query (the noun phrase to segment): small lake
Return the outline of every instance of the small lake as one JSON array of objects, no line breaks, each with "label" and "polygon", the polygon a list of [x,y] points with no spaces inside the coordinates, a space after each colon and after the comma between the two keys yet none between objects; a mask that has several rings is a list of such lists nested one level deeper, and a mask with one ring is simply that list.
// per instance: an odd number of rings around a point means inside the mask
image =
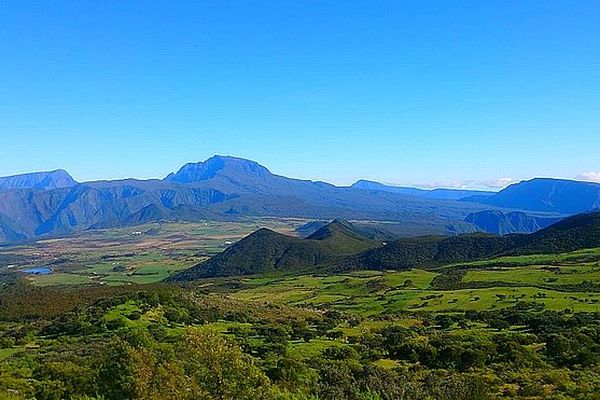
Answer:
[{"label": "small lake", "polygon": [[37,267],[29,268],[21,270],[21,272],[23,272],[27,274],[38,275],[48,275],[53,273],[53,270],[49,267],[44,267],[46,266],[42,267]]}]

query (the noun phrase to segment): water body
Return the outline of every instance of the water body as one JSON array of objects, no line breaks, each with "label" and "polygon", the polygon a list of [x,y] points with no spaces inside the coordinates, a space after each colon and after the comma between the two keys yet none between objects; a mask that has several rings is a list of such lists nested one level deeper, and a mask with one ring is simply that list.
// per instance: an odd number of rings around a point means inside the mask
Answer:
[{"label": "water body", "polygon": [[45,267],[37,267],[29,268],[21,270],[23,272],[27,274],[38,275],[48,275],[53,273],[53,270],[49,267],[43,266]]}]

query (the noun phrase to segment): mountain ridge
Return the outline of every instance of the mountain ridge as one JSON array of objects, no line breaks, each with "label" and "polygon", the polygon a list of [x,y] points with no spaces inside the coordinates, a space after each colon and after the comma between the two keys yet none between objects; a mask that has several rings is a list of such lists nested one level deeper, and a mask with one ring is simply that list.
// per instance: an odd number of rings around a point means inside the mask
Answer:
[{"label": "mountain ridge", "polygon": [[71,176],[68,172],[62,169],[55,169],[57,170],[26,173],[4,177],[0,177],[0,191],[9,190],[27,189],[46,190],[74,186],[78,184]]},{"label": "mountain ridge", "polygon": [[[498,224],[498,228],[487,228],[467,219],[468,215],[489,210],[506,213],[520,209],[523,204],[498,200],[508,188],[496,194],[482,196],[472,196],[457,200],[435,198],[438,192],[415,189],[420,195],[335,186],[325,182],[294,179],[274,174],[258,163],[237,157],[217,155],[202,162],[186,164],[163,179],[141,180],[137,179],[103,180],[77,183],[63,170],[4,179],[6,190],[0,190],[0,243],[26,239],[66,235],[100,227],[114,227],[160,220],[188,220],[275,217],[287,217],[328,220],[335,219],[392,222],[393,233],[379,227],[372,227],[372,237],[411,236],[429,234],[457,234],[482,230],[504,229]],[[563,217],[571,213],[557,205],[572,198],[567,192],[549,207],[530,206],[535,210],[523,212],[540,217]],[[591,195],[588,182],[574,182],[578,188],[585,187],[581,196],[579,188],[577,201],[585,200],[575,211],[598,205],[594,185]],[[516,222],[524,229],[537,229],[537,224]],[[528,197],[528,191],[519,189],[518,197]],[[58,179],[47,181],[48,174]]]},{"label": "mountain ridge", "polygon": [[419,197],[450,200],[459,200],[471,196],[489,196],[494,194],[494,192],[478,190],[456,189],[439,188],[431,189],[422,189],[411,187],[387,185],[379,182],[364,179],[360,179],[349,187],[365,190],[374,190],[385,191],[404,194]]},{"label": "mountain ridge", "polygon": [[47,190],[23,189],[0,191],[0,217],[4,222],[0,229],[6,232],[0,236],[3,242],[22,237],[32,238],[63,235],[100,227],[124,226],[137,221],[149,221],[156,219],[196,220],[201,218],[230,219],[240,217],[290,217],[320,219],[340,218],[391,221],[406,221],[433,232],[446,232],[450,227],[458,232],[474,230],[471,225],[463,221],[467,214],[485,208],[475,203],[423,199],[391,193],[366,191],[336,186],[321,182],[293,179],[273,174],[255,162],[234,157],[214,156],[204,162],[187,164],[164,179],[141,180],[131,179],[85,182],[70,186]]}]

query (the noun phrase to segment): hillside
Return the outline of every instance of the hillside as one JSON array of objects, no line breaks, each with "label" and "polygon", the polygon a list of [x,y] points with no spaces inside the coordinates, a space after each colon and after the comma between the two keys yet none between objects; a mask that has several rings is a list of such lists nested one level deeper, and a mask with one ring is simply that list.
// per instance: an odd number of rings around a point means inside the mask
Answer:
[{"label": "hillside", "polygon": [[355,254],[382,245],[363,237],[352,229],[352,225],[343,221],[335,220],[305,239],[288,236],[266,229],[261,229],[244,238],[221,253],[204,262],[171,277],[170,281],[182,281],[205,277],[248,275],[281,271],[285,272],[305,270],[330,263],[345,256]]},{"label": "hillside", "polygon": [[523,240],[514,248],[506,252],[506,254],[523,254],[567,252],[585,248],[600,247],[600,212],[593,212],[573,216],[560,221],[548,227],[530,235],[523,236]]},{"label": "hillside", "polygon": [[449,236],[430,236],[415,238],[404,238],[390,243],[384,247],[366,252],[338,263],[334,269],[338,271],[370,269],[376,270],[397,269],[405,269],[415,267],[431,267],[451,263],[483,259],[502,253],[511,247],[512,243],[516,240],[516,236],[500,236],[480,233]]},{"label": "hillside", "polygon": [[591,211],[600,207],[600,183],[585,182],[568,180],[543,178],[538,178],[527,181],[523,181],[509,186],[503,190],[491,196],[473,196],[465,198],[464,201],[473,202],[499,207],[532,211],[553,212],[564,214],[573,214]]}]

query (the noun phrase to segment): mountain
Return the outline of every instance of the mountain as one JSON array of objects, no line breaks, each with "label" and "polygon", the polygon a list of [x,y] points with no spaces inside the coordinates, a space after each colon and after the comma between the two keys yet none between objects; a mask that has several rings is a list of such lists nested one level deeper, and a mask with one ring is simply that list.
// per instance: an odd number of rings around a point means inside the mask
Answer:
[{"label": "mountain", "polygon": [[263,179],[270,178],[272,175],[268,169],[256,162],[236,157],[216,155],[203,162],[186,164],[175,173],[169,174],[165,179],[166,181],[190,184],[197,182],[206,181],[214,178],[218,175],[226,176],[233,180],[242,181],[250,177],[258,179]]},{"label": "mountain", "polygon": [[596,212],[569,217],[532,234],[513,234],[501,236],[481,233],[474,233],[452,236],[427,236],[412,238],[403,238],[384,245],[363,237],[351,224],[335,220],[304,240],[262,229],[248,236],[218,255],[173,277],[172,281],[182,281],[208,277],[245,275],[279,271],[287,272],[330,271],[405,269],[416,267],[430,267],[491,258],[506,255],[519,255],[568,252],[584,248],[600,247],[600,212]]},{"label": "mountain", "polygon": [[249,235],[217,255],[208,260],[169,278],[170,281],[187,281],[207,277],[248,275],[264,273],[298,271],[307,270],[368,249],[380,246],[380,244],[363,237],[354,230],[351,224],[340,220],[336,220],[322,228],[306,239],[302,239],[277,233],[268,229],[261,229]]},{"label": "mountain", "polygon": [[37,172],[4,177],[0,177],[0,191],[18,189],[30,189],[45,190],[75,186],[78,183],[65,171],[61,169],[47,172]]},{"label": "mountain", "polygon": [[499,210],[486,210],[469,214],[464,221],[471,223],[484,232],[503,235],[513,233],[533,233],[562,219],[558,217],[544,217],[529,215],[523,212],[514,211],[505,213]]},{"label": "mountain", "polygon": [[494,192],[471,190],[447,189],[436,189],[428,190],[409,187],[386,185],[378,182],[366,180],[360,180],[351,185],[352,188],[367,190],[383,191],[433,199],[458,200],[472,196],[490,196],[494,194]]},{"label": "mountain", "polygon": [[499,192],[491,196],[473,196],[462,199],[464,201],[475,202],[497,207],[532,211],[553,212],[568,215],[589,211],[600,208],[600,183],[544,178],[537,178],[511,185]]},{"label": "mountain", "polygon": [[[355,221],[351,224],[353,229],[363,237],[380,242],[385,242],[395,240],[402,237],[420,236],[419,233],[422,229],[425,233],[421,233],[421,235],[429,233],[427,227],[412,225],[400,222],[378,221]],[[311,221],[296,228],[295,232],[301,237],[305,238],[316,232],[329,223],[327,221],[318,220]],[[477,230],[474,226],[471,231],[465,227],[464,232],[474,232]],[[449,225],[447,228],[448,233],[453,233]]]},{"label": "mountain", "polygon": [[365,250],[379,246],[379,243],[363,235],[361,231],[356,228],[353,224],[336,218],[335,220],[321,228],[306,238],[308,240],[313,240],[318,241],[323,245],[329,247],[336,255],[349,254],[355,254]]},{"label": "mountain", "polygon": [[19,189],[0,191],[0,219],[4,233],[0,238],[4,242],[21,238],[34,238],[69,234],[87,229],[113,227],[160,220],[187,220],[216,219],[227,220],[249,217],[294,217],[329,220],[336,218],[359,220],[394,221],[401,225],[405,234],[461,233],[475,230],[474,226],[463,219],[470,213],[490,208],[476,203],[423,198],[382,191],[369,191],[335,186],[327,183],[287,178],[273,174],[266,168],[253,161],[227,156],[215,156],[203,162],[187,164],[162,180],[141,180],[131,179],[89,182],[44,190],[24,187]]}]

